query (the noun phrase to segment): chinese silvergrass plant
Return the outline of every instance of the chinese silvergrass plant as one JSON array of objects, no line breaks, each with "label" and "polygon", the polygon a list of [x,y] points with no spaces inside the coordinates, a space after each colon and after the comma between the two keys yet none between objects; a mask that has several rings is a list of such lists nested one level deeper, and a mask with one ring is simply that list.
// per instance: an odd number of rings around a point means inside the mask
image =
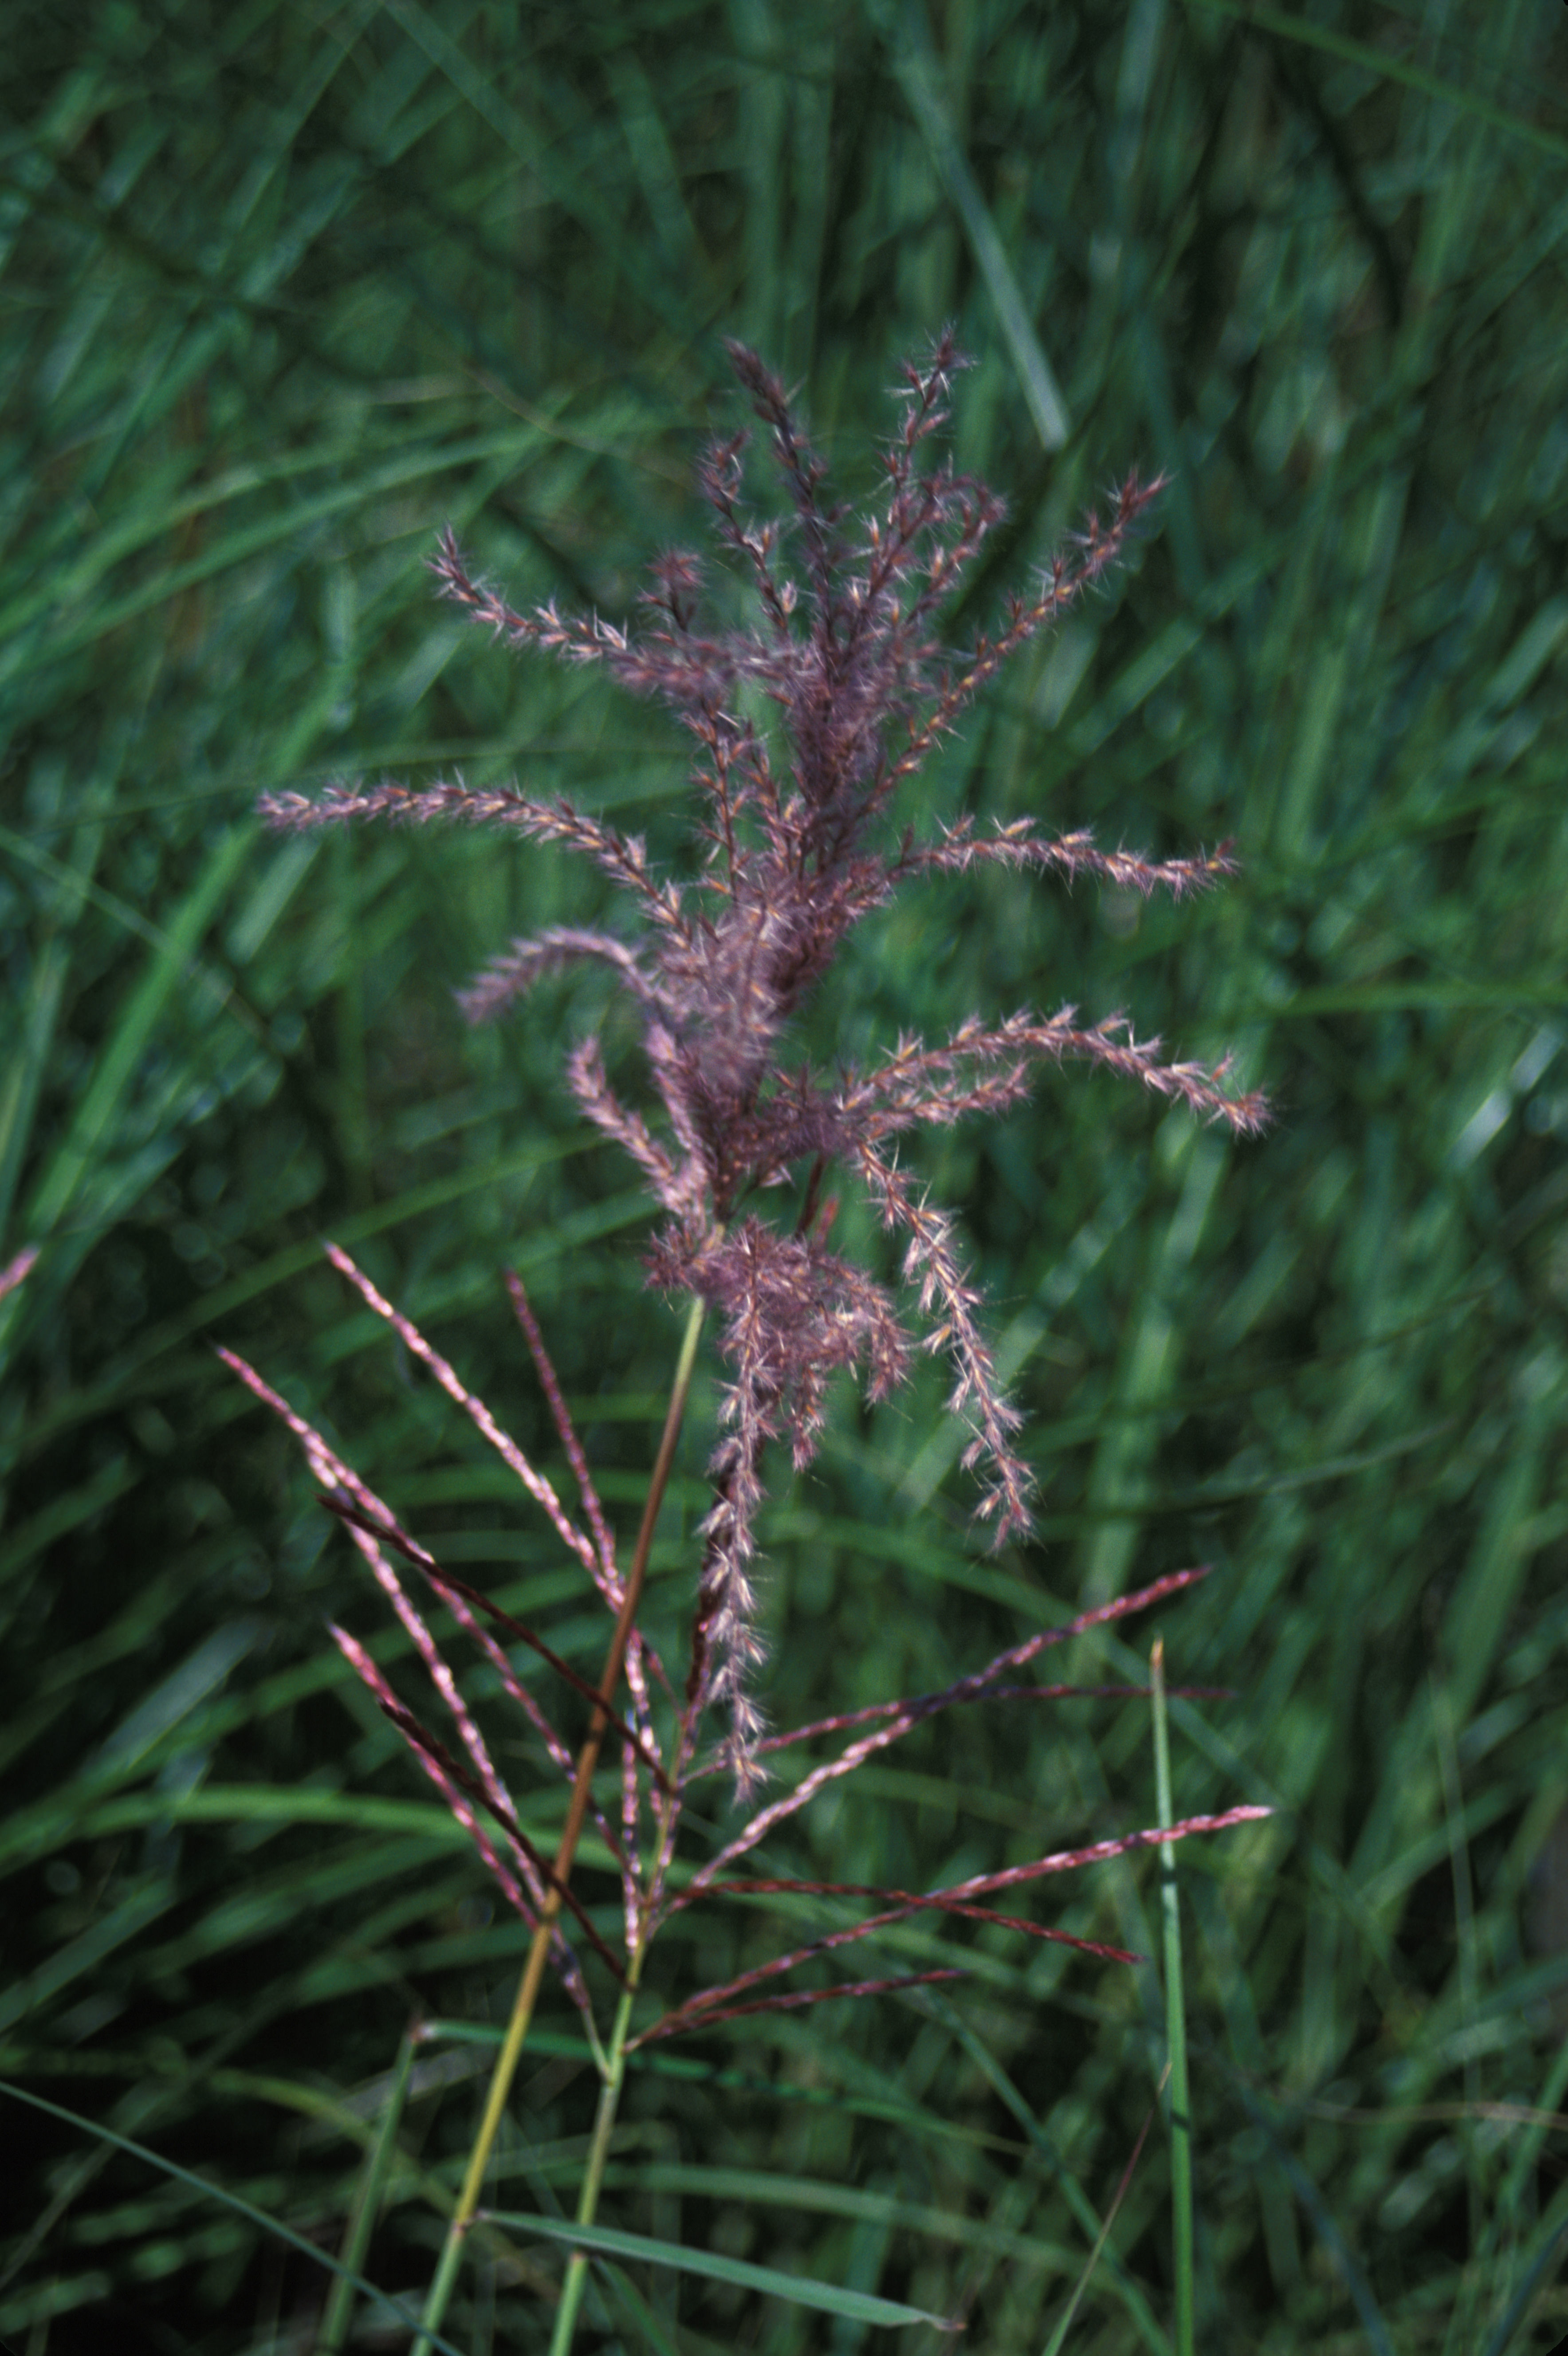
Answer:
[{"label": "chinese silvergrass plant", "polygon": [[[898,1161],[900,1136],[1017,1103],[1040,1063],[1074,1057],[1111,1067],[1240,1133],[1263,1125],[1263,1098],[1231,1088],[1230,1066],[1174,1063],[1120,1016],[1083,1024],[1074,1009],[967,1019],[937,1045],[905,1036],[879,1062],[825,1074],[785,1062],[791,1023],[854,926],[910,880],[987,864],[1097,876],[1142,894],[1189,894],[1233,867],[1230,851],[1157,863],[1020,819],[984,830],[964,817],[926,841],[895,824],[895,798],[991,677],[1118,562],[1163,486],[1128,477],[1111,506],[961,659],[942,653],[937,617],[1004,509],[984,485],[928,457],[961,359],[949,335],[903,373],[901,424],[885,452],[886,495],[865,515],[833,507],[784,387],[749,350],[730,349],[789,492],[788,520],[757,519],[743,501],[745,434],[710,447],[700,477],[721,545],[751,579],[757,626],[704,634],[700,565],[681,552],[655,564],[641,631],[511,605],[473,574],[449,531],[432,563],[442,593],[509,644],[603,665],[625,688],[665,701],[697,742],[699,873],[683,883],[654,872],[644,843],[574,808],[505,787],[356,785],[265,798],[268,821],[290,831],[365,819],[489,823],[587,854],[633,904],[641,935],[557,926],[514,943],[464,995],[471,1020],[497,1019],[546,975],[583,959],[606,964],[635,1006],[653,1100],[645,1113],[613,1090],[596,1036],[570,1050],[566,1079],[585,1115],[634,1159],[663,1215],[646,1257],[650,1281],[690,1303],[684,1338],[633,1555],[625,1567],[521,1281],[508,1287],[581,1501],[575,1514],[444,1358],[336,1245],[332,1262],[501,1456],[596,1590],[613,1624],[598,1685],[581,1678],[541,1637],[440,1565],[313,1426],[242,1359],[226,1362],[295,1432],[322,1493],[395,1610],[456,1728],[460,1757],[403,1703],[352,1634],[331,1632],[534,1935],[423,2321],[440,2330],[544,1972],[552,1966],[581,2017],[601,2082],[575,2227],[590,2238],[628,2058],[641,2046],[743,2017],[961,1977],[961,1965],[804,1989],[782,1985],[800,1968],[921,1913],[991,1924],[1124,1963],[1131,1954],[995,1908],[1001,1895],[1108,1858],[1178,1840],[1268,1813],[1255,1806],[1174,1820],[1162,1771],[1159,1825],[927,1891],[749,1875],[736,1869],[816,1796],[943,1711],[974,1703],[1139,1690],[1017,1681],[1049,1647],[1176,1595],[1203,1571],[1181,1570],[1011,1646],[941,1689],[769,1733],[754,1692],[762,1660],[753,1568],[766,1445],[785,1439],[799,1469],[816,1454],[833,1374],[853,1368],[875,1402],[905,1379],[914,1345],[888,1287],[830,1246],[838,1186],[854,1183],[904,1245],[903,1275],[928,1325],[919,1345],[951,1361],[950,1411],[970,1426],[964,1454],[995,1543],[1029,1530],[1031,1482],[948,1215]],[[708,1315],[725,1367],[684,1679],[670,1676],[639,1620],[649,1554]],[[871,1912],[736,1976],[652,2007],[639,2000],[654,1938],[678,1912],[727,1895],[780,1894],[865,1902]],[[552,1860],[527,1837],[478,1720],[414,1596],[422,1589],[449,1612],[532,1729],[542,1769],[570,1787],[565,1826]],[[621,1881],[619,1953],[571,1886],[577,1846],[589,1813]],[[519,1647],[589,1704],[589,1730],[575,1753],[518,1670]],[[740,1828],[693,1861],[688,1795],[717,1774],[732,1782]],[[582,2245],[568,2259],[551,2347],[570,2348],[588,2264]],[[826,1743],[831,1752],[778,1798],[760,1789],[781,1753]],[[607,1735],[618,1744],[618,1805],[596,1779]],[[774,730],[736,714],[749,690],[779,707]],[[616,1989],[607,2035],[600,2028],[593,1985],[601,1972]],[[769,1221],[758,1205],[790,1185],[793,1215]],[[1190,2330],[1190,2281],[1177,2251],[1178,2301]]]}]

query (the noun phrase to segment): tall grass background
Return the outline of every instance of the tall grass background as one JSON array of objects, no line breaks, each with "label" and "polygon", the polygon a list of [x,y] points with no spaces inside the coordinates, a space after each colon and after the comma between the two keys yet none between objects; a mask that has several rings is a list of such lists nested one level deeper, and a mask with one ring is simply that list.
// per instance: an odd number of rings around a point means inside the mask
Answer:
[{"label": "tall grass background", "polygon": [[[419,2051],[369,2271],[416,2296],[430,2275],[524,1941],[324,1633],[328,1615],[400,1656],[286,1438],[220,1372],[221,1340],[291,1387],[438,1556],[545,1629],[588,1676],[602,1632],[546,1533],[320,1258],[319,1237],[349,1246],[547,1464],[557,1450],[499,1286],[522,1272],[623,1532],[636,1523],[679,1339],[672,1313],[640,1286],[649,1205],[571,1112],[561,1049],[609,999],[578,976],[468,1033],[451,992],[513,933],[602,912],[584,871],[548,851],[442,834],[266,838],[252,814],[266,788],[459,766],[568,792],[680,856],[687,755],[675,732],[601,681],[512,660],[433,601],[421,560],[449,519],[516,603],[554,594],[619,616],[650,554],[699,532],[692,467],[703,436],[738,421],[725,333],[757,346],[801,388],[815,437],[851,489],[868,483],[897,361],[950,316],[979,365],[959,390],[956,453],[1014,504],[951,627],[970,630],[1131,464],[1169,469],[1161,528],[1132,567],[985,696],[929,787],[930,808],[1036,813],[1167,854],[1236,837],[1244,873],[1197,905],[1163,908],[996,874],[906,897],[845,952],[832,1002],[812,1010],[813,1047],[856,1055],[977,1009],[1122,1006],[1184,1055],[1236,1049],[1280,1112],[1262,1142],[1236,1143],[1085,1074],[1047,1076],[1030,1106],[928,1143],[932,1184],[961,1205],[1043,1482],[1039,1542],[987,1557],[969,1526],[960,1434],[925,1387],[865,1417],[846,1393],[830,1446],[765,1522],[769,1701],[780,1724],[940,1684],[1042,1622],[1197,1560],[1215,1575],[1159,1618],[1171,1684],[1234,1687],[1234,1699],[1171,1705],[1175,1806],[1273,1802],[1271,1822],[1182,1852],[1198,2344],[1208,2351],[1545,2350],[1568,2329],[1568,14],[1547,1],[1256,10],[1218,1],[21,7],[0,18],[0,1258],[39,1248],[31,1277],[0,1304],[1,2076],[90,2124],[4,2102],[14,2190],[0,2258],[0,2341],[27,2355],[310,2348],[328,2277],[264,2220],[334,2250],[412,2018],[447,2026]],[[1001,1933],[971,1942],[956,1990],[737,2025],[656,2051],[628,2086],[601,2219],[968,2319],[964,2345],[1038,2350],[1069,2303],[1166,2058],[1160,1975],[1026,1953]],[[800,1821],[779,1869],[836,1881],[947,1881],[1155,1819],[1155,1769],[1143,1705],[940,1719]],[[585,2316],[596,2345],[772,2351],[893,2347],[852,2317],[636,2265],[597,2272]],[[1169,2138],[1157,2123],[1065,2345],[1101,2356],[1170,2345]],[[549,2014],[495,2163],[493,2206],[570,2207],[592,2117],[593,2073],[574,2019]],[[478,2252],[446,2329],[473,2350],[543,2347],[560,2253],[510,2229]],[[681,1918],[666,1967],[714,1979],[824,1919],[821,1901]],[[712,1392],[702,1380],[651,1565],[656,1622],[674,1626],[703,1508]],[[1156,1954],[1154,1864],[1128,1861],[1071,1890],[1067,1926]],[[1148,1631],[1084,1647],[1074,1666],[1139,1677]],[[952,1946],[907,1925],[877,1951],[918,1971]],[[536,1794],[529,1829],[547,1844],[561,1801]],[[403,2344],[368,2308],[353,2344]]]}]

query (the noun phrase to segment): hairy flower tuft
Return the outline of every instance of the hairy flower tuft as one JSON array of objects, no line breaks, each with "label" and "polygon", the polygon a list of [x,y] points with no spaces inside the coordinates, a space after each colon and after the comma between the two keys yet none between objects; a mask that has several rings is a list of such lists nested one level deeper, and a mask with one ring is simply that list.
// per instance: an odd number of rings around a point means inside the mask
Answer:
[{"label": "hairy flower tuft", "polygon": [[[1004,509],[985,485],[927,457],[962,359],[946,333],[923,362],[907,364],[880,501],[859,516],[824,502],[824,474],[779,379],[742,346],[729,350],[789,494],[786,519],[757,518],[744,501],[744,434],[714,443],[699,469],[719,545],[750,575],[758,611],[753,628],[705,633],[701,562],[678,552],[655,563],[638,630],[540,606],[522,614],[472,573],[449,530],[431,563],[442,594],[509,644],[605,665],[623,686],[668,703],[695,740],[701,873],[686,884],[655,873],[640,838],[511,786],[332,786],[317,800],[278,793],[261,805],[274,825],[290,830],[363,817],[496,824],[583,852],[605,871],[641,920],[635,943],[596,929],[553,927],[511,945],[463,996],[471,1020],[495,1019],[547,974],[584,958],[606,963],[639,1010],[657,1121],[618,1098],[592,1037],[571,1052],[566,1082],[585,1115],[633,1158],[666,1216],[647,1255],[653,1282],[702,1298],[717,1313],[727,1367],[687,1700],[728,1711],[728,1759],[743,1786],[755,1779],[761,1722],[747,1688],[762,1655],[752,1583],[765,1445],[787,1439],[798,1467],[814,1455],[832,1375],[856,1367],[873,1400],[897,1386],[909,1362],[910,1341],[887,1289],[828,1248],[830,1171],[854,1177],[905,1246],[904,1277],[955,1376],[949,1405],[971,1428],[963,1462],[978,1471],[995,1543],[1029,1526],[1030,1472],[1013,1444],[1019,1419],[1002,1391],[950,1216],[898,1163],[899,1133],[1004,1109],[1025,1094],[1039,1064],[1069,1056],[1105,1066],[1243,1133],[1263,1125],[1264,1098],[1230,1090],[1228,1068],[1170,1062],[1120,1015],[1079,1024],[1074,1009],[965,1021],[941,1045],[905,1039],[874,1068],[827,1075],[784,1062],[790,1023],[855,924],[909,878],[989,864],[1100,877],[1123,889],[1185,896],[1234,868],[1230,849],[1165,863],[1099,850],[1082,830],[1048,838],[1027,818],[985,830],[965,817],[926,842],[893,825],[895,798],[992,676],[1119,560],[1165,484],[1131,476],[994,631],[957,659],[941,648],[937,616]],[[758,686],[780,712],[776,739],[735,714],[736,689]],[[792,1226],[763,1219],[753,1197],[797,1180],[803,1205]]]}]

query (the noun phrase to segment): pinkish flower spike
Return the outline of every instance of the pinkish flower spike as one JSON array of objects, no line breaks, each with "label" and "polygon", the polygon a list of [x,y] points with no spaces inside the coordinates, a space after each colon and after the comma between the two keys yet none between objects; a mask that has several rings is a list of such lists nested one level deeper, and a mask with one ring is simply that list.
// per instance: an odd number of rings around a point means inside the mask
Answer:
[{"label": "pinkish flower spike", "polygon": [[[457,1823],[467,1832],[484,1864],[510,1902],[532,1929],[542,1901],[542,1881],[536,1857],[521,1851],[532,1894],[531,1903],[503,1863],[452,1772],[452,1763],[400,1704],[364,1648],[337,1623],[328,1623],[336,1644],[399,1730]],[[589,2012],[589,2000],[579,1965],[564,1935],[557,1930],[552,1939],[552,1958],[568,1995],[583,2012]],[[509,1834],[521,1852],[522,1837],[512,1821]],[[586,1928],[600,1945],[590,1923]]]},{"label": "pinkish flower spike", "polygon": [[[341,1491],[358,1508],[356,1517],[348,1522],[350,1537],[392,1604],[458,1729],[489,1804],[493,1804],[499,1818],[510,1814],[510,1804],[492,1763],[482,1735],[427,1624],[412,1602],[371,1528],[380,1526],[394,1538],[399,1549],[422,1567],[437,1568],[385,1506],[311,1425],[300,1416],[244,1361],[224,1348],[218,1355],[255,1395],[277,1413],[300,1441],[313,1473],[325,1492]],[[536,1889],[529,1884],[536,1905],[542,1904],[542,1883]]]},{"label": "pinkish flower spike", "polygon": [[28,1246],[22,1248],[0,1272],[0,1300],[4,1298],[26,1280],[38,1257],[38,1246]]},{"label": "pinkish flower spike", "polygon": [[[685,1908],[703,1891],[721,1888],[789,1890],[795,1888],[897,1897],[900,1902],[886,1911],[769,1961],[719,1987],[699,1992],[680,2008],[681,2019],[711,2005],[727,2004],[732,1996],[928,1909],[963,1913],[971,1901],[997,1890],[1017,1887],[1031,1879],[1095,1863],[1140,1848],[1219,1830],[1273,1815],[1271,1807],[1245,1804],[1214,1815],[1193,1816],[1170,1826],[1141,1830],[989,1875],[976,1876],[950,1888],[921,1896],[869,1890],[859,1885],[766,1883],[716,1884],[704,1874],[670,1901],[669,1912]],[[1141,1959],[1055,1930],[1023,1924],[1036,1935],[1132,1962]]]},{"label": "pinkish flower spike", "polygon": [[1144,1589],[1092,1608],[1058,1628],[1046,1630],[999,1655],[984,1667],[938,1693],[890,1705],[885,1722],[806,1776],[793,1791],[761,1810],[717,1856],[694,1874],[687,1896],[699,1892],[781,1823],[803,1808],[825,1784],[850,1773],[935,1714],[961,1703],[983,1698],[988,1687],[1047,1648],[1156,1604],[1209,1574],[1204,1566],[1167,1574]]},{"label": "pinkish flower spike", "polygon": [[975,1877],[954,1887],[947,1895],[957,1901],[1021,1885],[1026,1881],[1058,1872],[1073,1870],[1136,1850],[1199,1835],[1225,1830],[1240,1824],[1271,1817],[1275,1811],[1267,1804],[1242,1804],[1218,1814],[1193,1815],[1167,1827],[1144,1828],[1072,1850],[1058,1852],[1030,1864]]},{"label": "pinkish flower spike", "polygon": [[586,1460],[520,1274],[509,1269],[506,1279],[510,1298],[532,1358],[538,1378],[577,1485],[599,1558],[602,1589],[613,1608],[618,1608],[621,1591],[615,1564],[614,1538],[589,1472]]},{"label": "pinkish flower spike", "polygon": [[324,1491],[321,1503],[356,1530],[390,1544],[413,1562],[459,1622],[486,1653],[510,1697],[525,1709],[559,1764],[569,1773],[575,1763],[571,1754],[519,1682],[504,1652],[478,1623],[469,1607],[473,1605],[542,1659],[562,1681],[586,1699],[629,1747],[641,1753],[657,1783],[668,1793],[670,1783],[651,1742],[606,1708],[597,1689],[532,1631],[477,1589],[445,1570],[422,1548],[393,1527],[382,1524],[343,1497]]},{"label": "pinkish flower spike", "polygon": [[739,2018],[766,2013],[800,2010],[841,1998],[857,1998],[960,1980],[970,1976],[962,1967],[943,1967],[921,1973],[851,1984],[842,1984],[821,1990],[794,1991],[754,2001],[725,2006],[685,2007],[664,2016],[628,2043],[627,2051],[674,2035],[712,2028]]},{"label": "pinkish flower spike", "polygon": [[[927,1705],[932,1708],[951,1707],[955,1700],[990,1701],[1021,1699],[1040,1701],[1147,1697],[1153,1690],[1150,1687],[1123,1685],[981,1686],[977,1683],[972,1693],[955,1694],[950,1687],[941,1694],[922,1697],[922,1703],[886,1702],[817,1720],[761,1740],[757,1747],[759,1754],[768,1754],[827,1734],[843,1734],[864,1725],[878,1724]],[[1174,1697],[1195,1699],[1222,1699],[1234,1697],[1232,1687],[1171,1687],[1165,1689]]]},{"label": "pinkish flower spike", "polygon": [[596,1580],[598,1567],[589,1540],[566,1515],[550,1482],[536,1471],[517,1443],[502,1430],[485,1404],[467,1390],[446,1359],[437,1353],[408,1318],[395,1309],[339,1247],[328,1240],[324,1248],[335,1267],[354,1285],[370,1306],[390,1324],[407,1348],[430,1368],[439,1384],[463,1409],[534,1499],[542,1506],[557,1533]]},{"label": "pinkish flower spike", "polygon": [[[1040,1940],[1066,1944],[1103,1960],[1136,1965],[1148,1959],[1137,1954],[970,1902],[945,1890],[921,1894],[871,1885],[766,1878],[728,1879],[705,1885],[703,1896],[793,1894],[864,1897],[893,1902],[886,1911],[834,1938],[851,1941],[922,1911],[934,1911],[1017,1931]],[[678,1912],[687,1900],[677,1897],[666,1910],[669,1914]],[[800,1951],[797,1959],[820,1951],[815,1945]],[[692,2005],[706,2000],[693,1997]]]}]

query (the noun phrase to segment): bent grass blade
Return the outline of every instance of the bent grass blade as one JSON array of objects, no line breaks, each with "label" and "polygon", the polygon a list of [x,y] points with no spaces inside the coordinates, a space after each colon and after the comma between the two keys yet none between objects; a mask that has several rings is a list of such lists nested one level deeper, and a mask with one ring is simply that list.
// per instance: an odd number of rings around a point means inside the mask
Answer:
[{"label": "bent grass blade", "polygon": [[794,2276],[777,2269],[686,2248],[664,2241],[605,2227],[582,2225],[530,2214],[483,2211],[477,2213],[487,2222],[564,2242],[592,2254],[646,2262],[779,2298],[855,2322],[890,2329],[921,2323],[947,2332],[958,2328],[934,2313],[870,2295]]},{"label": "bent grass blade", "polygon": [[[0,2093],[134,2157],[162,2173],[189,2186],[295,2250],[369,2299],[400,2327],[417,2329],[417,2319],[403,2300],[384,2291],[329,2256],[315,2244],[272,2215],[209,2179],[169,2160],[132,2138],[126,2137],[78,2113],[37,2095],[9,2081],[0,2079]],[[451,2341],[431,2332],[429,2343],[445,2356],[464,2356]]]}]

